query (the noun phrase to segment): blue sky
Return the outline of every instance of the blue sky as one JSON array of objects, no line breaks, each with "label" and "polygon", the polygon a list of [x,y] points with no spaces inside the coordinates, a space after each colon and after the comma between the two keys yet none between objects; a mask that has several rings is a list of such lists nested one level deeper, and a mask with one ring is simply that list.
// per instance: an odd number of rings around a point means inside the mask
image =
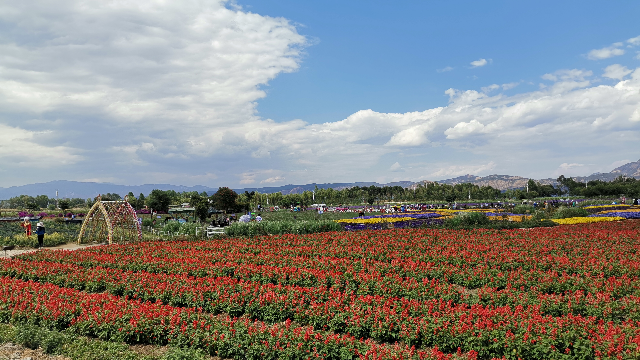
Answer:
[{"label": "blue sky", "polygon": [[[609,45],[613,39],[625,39],[633,36],[640,28],[635,24],[640,13],[640,2],[619,2],[620,6],[605,6],[600,2],[568,1],[540,1],[534,2],[500,1],[483,2],[469,1],[282,1],[241,1],[246,10],[270,16],[282,16],[300,25],[297,30],[310,38],[313,45],[308,47],[300,69],[294,73],[281,75],[265,87],[269,96],[259,101],[258,111],[263,116],[277,120],[304,119],[309,122],[323,122],[346,117],[362,108],[383,112],[410,112],[445,105],[448,99],[444,92],[447,88],[476,89],[495,83],[525,82],[516,91],[536,90],[541,75],[563,68],[598,69],[604,64],[615,63],[619,58],[595,63],[584,56],[592,48]],[[470,62],[483,58],[492,59],[490,66],[471,68]],[[436,72],[451,66],[452,71]]]},{"label": "blue sky", "polygon": [[0,5],[0,136],[0,187],[62,179],[130,184],[157,183],[242,187],[318,182],[437,180],[468,174],[507,174],[538,178],[586,175],[637,160],[640,134],[640,27],[636,26],[640,3],[631,1],[598,2],[432,1],[230,1],[217,0],[90,2],[79,0],[44,1],[34,0]]}]

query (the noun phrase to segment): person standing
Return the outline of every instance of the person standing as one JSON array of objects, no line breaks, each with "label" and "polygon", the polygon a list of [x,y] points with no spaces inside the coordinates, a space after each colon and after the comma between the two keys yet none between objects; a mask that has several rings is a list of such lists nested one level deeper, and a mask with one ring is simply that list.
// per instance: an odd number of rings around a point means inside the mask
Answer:
[{"label": "person standing", "polygon": [[38,243],[38,248],[43,248],[44,246],[44,242],[45,228],[43,223],[38,221],[35,233],[37,235]]},{"label": "person standing", "polygon": [[25,233],[27,237],[31,236],[32,230],[32,226],[29,217],[25,217],[24,220],[24,222],[19,225],[25,229]]}]

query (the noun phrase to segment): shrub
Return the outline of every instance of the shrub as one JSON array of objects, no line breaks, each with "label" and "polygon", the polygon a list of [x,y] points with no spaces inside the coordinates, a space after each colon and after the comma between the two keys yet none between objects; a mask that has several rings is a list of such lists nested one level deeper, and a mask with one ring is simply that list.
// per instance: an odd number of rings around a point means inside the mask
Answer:
[{"label": "shrub", "polygon": [[513,208],[512,213],[517,214],[530,214],[534,213],[535,209],[533,206],[527,205],[517,205]]},{"label": "shrub", "polygon": [[[0,241],[2,245],[14,245],[20,247],[34,248],[38,246],[37,236],[35,235],[28,237],[23,233],[15,234],[15,235],[2,238]],[[52,247],[64,244],[76,240],[76,238],[71,238],[62,234],[56,232],[51,234],[46,234],[44,238],[44,247]]]},{"label": "shrub", "polygon": [[489,224],[491,221],[484,213],[478,212],[460,212],[451,218],[445,219],[445,227],[476,226]]},{"label": "shrub", "polygon": [[322,220],[320,221],[269,221],[242,223],[235,223],[225,228],[225,234],[229,236],[252,236],[269,235],[292,234],[307,234],[332,231],[340,231],[342,228],[340,224],[333,221]]},{"label": "shrub", "polygon": [[562,219],[576,217],[585,217],[590,214],[584,208],[576,207],[568,207],[560,206],[554,213],[551,218],[558,219]]}]

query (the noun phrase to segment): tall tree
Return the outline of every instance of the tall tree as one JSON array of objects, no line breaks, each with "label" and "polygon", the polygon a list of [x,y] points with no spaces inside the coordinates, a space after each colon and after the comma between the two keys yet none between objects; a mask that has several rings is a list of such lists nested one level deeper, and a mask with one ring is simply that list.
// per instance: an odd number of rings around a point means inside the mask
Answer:
[{"label": "tall tree", "polygon": [[238,198],[238,194],[230,188],[226,187],[219,187],[218,191],[212,196],[212,198],[214,205],[217,209],[227,211],[232,211],[236,209],[237,203],[236,202]]},{"label": "tall tree", "polygon": [[170,194],[166,191],[159,190],[154,188],[151,192],[146,201],[148,207],[156,211],[160,211],[167,212],[172,200]]}]

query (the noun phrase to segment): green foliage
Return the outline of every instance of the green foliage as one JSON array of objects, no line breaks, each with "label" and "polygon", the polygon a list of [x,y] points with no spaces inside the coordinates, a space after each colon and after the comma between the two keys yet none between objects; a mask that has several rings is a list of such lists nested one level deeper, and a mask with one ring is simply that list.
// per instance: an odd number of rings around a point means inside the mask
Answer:
[{"label": "green foliage", "polygon": [[460,227],[476,227],[489,224],[491,221],[484,213],[480,212],[460,212],[454,216],[445,220],[445,227],[449,227],[453,228]]},{"label": "green foliage", "polygon": [[191,206],[195,209],[195,217],[199,219],[201,222],[205,222],[209,215],[209,198],[201,196],[201,195],[196,193],[191,196],[190,201]]},{"label": "green foliage", "polygon": [[[453,217],[445,220],[442,228],[453,229],[513,229],[524,228],[547,227],[557,226],[557,224],[551,221],[538,218],[527,220],[521,222],[504,220],[490,220],[484,213],[476,212],[467,212],[465,213],[458,213]],[[434,226],[428,226],[428,228],[432,228]]]},{"label": "green foliage", "polygon": [[168,352],[163,356],[162,355],[161,360],[202,360],[207,359],[205,355],[202,351],[198,349],[188,348],[170,348]]},{"label": "green foliage", "polygon": [[172,200],[170,192],[154,189],[150,194],[146,200],[146,203],[148,207],[154,210],[167,212]]},{"label": "green foliage", "polygon": [[165,225],[163,226],[162,231],[169,232],[173,234],[192,235],[196,235],[196,229],[202,226],[196,223],[180,223],[177,221],[170,221]]},{"label": "green foliage", "polygon": [[[16,234],[10,237],[6,237],[0,238],[0,245],[13,245],[24,248],[36,248],[38,245],[37,236],[35,235],[28,237],[23,233],[19,234]],[[77,238],[70,238],[62,234],[58,233],[53,233],[44,235],[44,247],[52,247],[60,245],[65,244],[72,241],[77,240]]]},{"label": "green foliage", "polygon": [[533,206],[529,205],[516,205],[511,212],[515,214],[533,214],[535,210],[535,209]]},{"label": "green foliage", "polygon": [[212,197],[213,203],[215,207],[220,210],[227,211],[233,211],[236,209],[237,205],[238,194],[230,188],[226,187],[220,187],[216,193]]},{"label": "green foliage", "polygon": [[561,206],[553,213],[552,218],[557,219],[561,219],[575,217],[584,217],[590,215],[584,208],[578,207],[569,207]]},{"label": "green foliage", "polygon": [[320,221],[269,221],[242,223],[238,222],[225,228],[225,234],[229,236],[253,236],[268,235],[291,234],[307,234],[332,231],[341,231],[341,225],[333,221],[322,220]]},{"label": "green foliage", "polygon": [[58,206],[63,212],[70,208],[70,201],[67,199],[62,199],[58,202]]},{"label": "green foliage", "polygon": [[[51,330],[30,324],[21,324],[16,326],[8,324],[0,324],[0,343],[12,342],[31,349],[41,348],[46,354],[57,355],[61,355],[76,360],[110,360],[114,359],[125,360],[156,360],[156,357],[146,356],[141,356],[130,350],[127,345],[87,338],[77,336],[69,332],[63,332]],[[196,351],[190,351],[186,350],[181,353],[191,357],[191,359],[203,359],[204,357]],[[186,357],[165,357],[160,359],[189,359]],[[172,354],[171,350],[166,354]]]}]

